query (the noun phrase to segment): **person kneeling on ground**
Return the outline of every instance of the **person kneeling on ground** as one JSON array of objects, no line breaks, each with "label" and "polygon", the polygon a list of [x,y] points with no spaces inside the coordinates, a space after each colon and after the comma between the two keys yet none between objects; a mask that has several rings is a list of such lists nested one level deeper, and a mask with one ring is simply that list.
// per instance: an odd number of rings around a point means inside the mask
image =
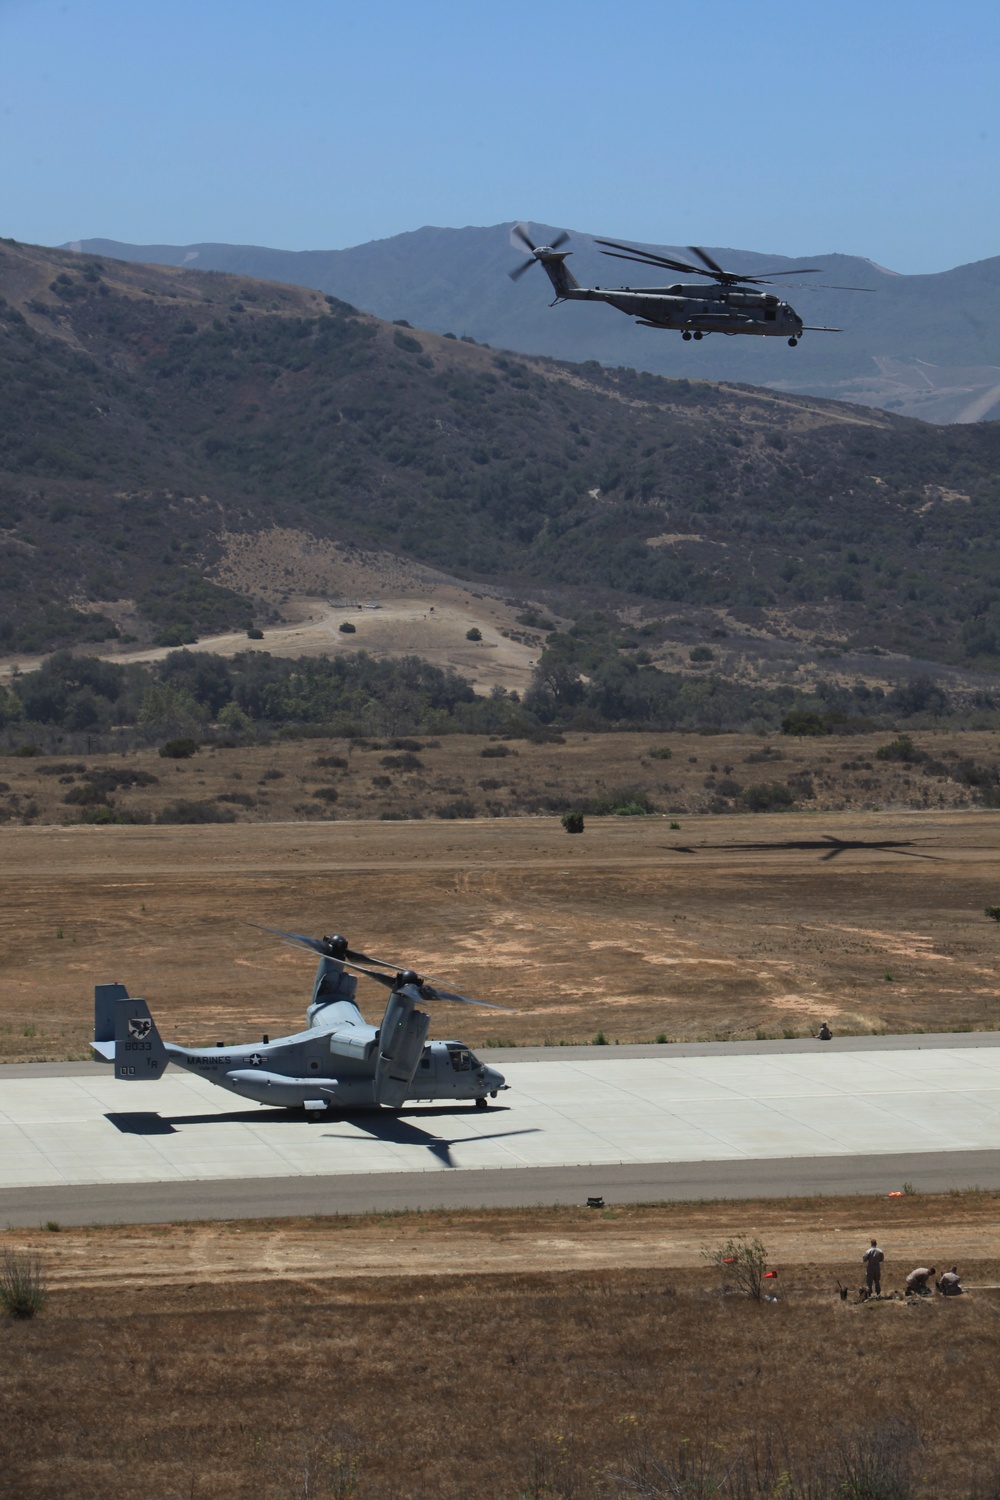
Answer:
[{"label": "person kneeling on ground", "polygon": [[950,1271],[946,1271],[936,1283],[937,1289],[945,1296],[963,1295],[963,1289],[960,1283],[960,1277],[957,1271],[957,1266],[953,1266]]},{"label": "person kneeling on ground", "polygon": [[823,1022],[817,1034],[817,1039],[826,1040],[832,1039],[832,1032],[827,1022]]},{"label": "person kneeling on ground", "polygon": [[907,1276],[905,1284],[907,1295],[930,1296],[931,1292],[927,1283],[936,1273],[936,1267],[917,1267]]}]

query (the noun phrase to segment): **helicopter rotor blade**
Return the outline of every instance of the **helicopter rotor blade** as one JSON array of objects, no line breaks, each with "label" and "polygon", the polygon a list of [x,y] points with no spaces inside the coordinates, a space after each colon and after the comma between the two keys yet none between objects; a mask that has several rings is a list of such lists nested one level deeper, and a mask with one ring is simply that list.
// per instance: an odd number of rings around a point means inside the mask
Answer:
[{"label": "helicopter rotor blade", "polygon": [[689,246],[690,252],[703,262],[712,274],[716,276],[727,277],[730,273],[724,272],[720,266],[702,249],[696,246]]},{"label": "helicopter rotor blade", "polygon": [[553,250],[557,250],[560,246],[568,241],[570,237],[568,231],[561,231],[547,248]]},{"label": "helicopter rotor blade", "polygon": [[530,238],[527,232],[526,226],[523,222],[519,222],[513,225],[511,232],[511,239],[512,243],[516,240],[534,255],[536,247]]},{"label": "helicopter rotor blade", "polygon": [[509,277],[512,281],[517,281],[528,270],[536,263],[536,257],[532,256],[515,269],[507,273]]},{"label": "helicopter rotor blade", "polygon": [[740,279],[751,280],[768,280],[776,276],[791,274],[795,275],[802,274],[822,274],[822,268],[808,268],[790,267],[770,272],[760,272]]},{"label": "helicopter rotor blade", "polygon": [[674,258],[659,255],[654,252],[599,238],[595,243],[609,248],[600,253],[622,252],[620,258],[632,258],[651,265],[658,265],[674,270],[697,274],[704,274],[700,268]]},{"label": "helicopter rotor blade", "polygon": [[666,263],[660,259],[652,260],[640,255],[627,255],[623,253],[608,250],[604,250],[599,253],[610,258],[615,258],[647,266],[653,269],[668,269],[676,271],[684,271],[694,274],[704,275],[705,273],[693,267],[683,267],[679,264]]}]

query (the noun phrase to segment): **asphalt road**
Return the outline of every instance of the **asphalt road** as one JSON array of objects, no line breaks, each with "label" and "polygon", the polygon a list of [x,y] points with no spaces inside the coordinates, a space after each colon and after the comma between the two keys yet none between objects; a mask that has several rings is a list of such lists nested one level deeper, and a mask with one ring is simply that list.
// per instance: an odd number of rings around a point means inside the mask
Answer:
[{"label": "asphalt road", "polygon": [[917,1191],[936,1192],[967,1188],[1000,1189],[1000,1152],[978,1151],[710,1162],[409,1173],[141,1184],[112,1184],[8,1189],[0,1192],[0,1226],[36,1228],[51,1220],[66,1226],[123,1223],[168,1223],[190,1220],[250,1219],[427,1209],[582,1204],[591,1196],[602,1196],[606,1204],[856,1194],[886,1195],[909,1184]]}]

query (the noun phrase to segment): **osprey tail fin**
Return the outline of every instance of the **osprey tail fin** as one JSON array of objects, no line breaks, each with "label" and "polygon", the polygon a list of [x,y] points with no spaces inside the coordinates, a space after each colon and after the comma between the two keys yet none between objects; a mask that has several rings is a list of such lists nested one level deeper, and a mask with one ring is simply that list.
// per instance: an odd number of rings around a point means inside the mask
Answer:
[{"label": "osprey tail fin", "polygon": [[115,998],[115,1032],[114,1055],[115,1077],[126,1081],[155,1080],[161,1076],[168,1063],[168,1055],[145,1000],[130,998],[126,995]]},{"label": "osprey tail fin", "polygon": [[117,1000],[129,998],[127,989],[119,983],[96,985],[94,991],[94,1033],[91,1045],[98,1057],[105,1062],[113,1062],[115,1057],[115,1009]]}]

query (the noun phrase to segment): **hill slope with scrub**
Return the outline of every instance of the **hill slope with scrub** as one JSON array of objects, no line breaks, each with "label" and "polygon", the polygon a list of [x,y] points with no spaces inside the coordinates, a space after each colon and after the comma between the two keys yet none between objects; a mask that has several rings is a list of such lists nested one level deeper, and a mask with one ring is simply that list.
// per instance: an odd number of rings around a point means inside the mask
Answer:
[{"label": "hill slope with scrub", "polygon": [[[549,311],[549,289],[538,271],[513,286],[506,273],[524,257],[520,246],[512,250],[509,223],[486,227],[429,227],[341,250],[292,252],[261,247],[205,243],[181,246],[128,244],[87,239],[74,247],[98,255],[178,266],[189,265],[315,287],[388,319],[403,317],[424,328],[467,334],[526,353],[631,366],[665,376],[751,382],[756,385],[850,401],[943,423],[979,421],[1000,416],[1000,256],[922,276],[901,274],[858,256],[811,251],[797,258],[715,246],[710,251],[723,266],[748,276],[779,268],[793,287],[785,292],[808,324],[842,328],[838,335],[808,334],[793,356],[781,340],[711,338],[696,346],[642,327],[609,309],[570,303]],[[583,286],[655,285],[657,273],[605,260],[592,235],[573,230],[570,237],[571,267]],[[530,225],[536,244],[552,241],[561,226]],[[820,267],[825,274],[797,284],[796,267]],[[648,246],[662,254],[692,259],[685,247]],[[840,288],[861,286],[873,295],[858,295]]]},{"label": "hill slope with scrub", "polygon": [[215,582],[229,539],[288,527],[350,547],[381,549],[483,584],[560,602],[569,614],[598,605],[660,615],[721,611],[750,628],[819,633],[838,647],[895,649],[926,660],[992,667],[1000,654],[1000,598],[996,520],[1000,494],[1000,427],[991,423],[949,429],[818,399],[507,355],[480,345],[387,324],[315,292],[228,275],[117,262],[0,242],[0,647],[36,650],[120,634],[125,600],[138,637],[182,645],[216,629],[266,619],[276,604]]}]

